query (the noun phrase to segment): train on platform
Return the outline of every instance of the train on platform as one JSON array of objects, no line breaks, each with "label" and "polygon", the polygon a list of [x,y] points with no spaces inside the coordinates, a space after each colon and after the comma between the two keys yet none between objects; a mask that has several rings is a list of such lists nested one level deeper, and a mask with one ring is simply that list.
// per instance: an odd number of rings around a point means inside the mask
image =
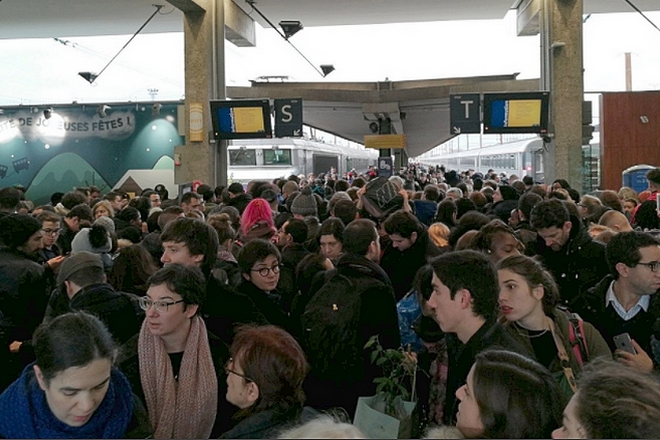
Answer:
[{"label": "train on platform", "polygon": [[255,179],[272,180],[276,178],[286,178],[291,175],[303,175],[329,173],[333,168],[339,177],[353,169],[359,173],[364,173],[377,163],[378,151],[368,148],[362,149],[328,143],[302,138],[290,138],[286,139],[262,139],[232,140],[228,147],[228,181],[246,183]]},{"label": "train on platform", "polygon": [[544,146],[544,141],[537,137],[488,147],[419,158],[419,163],[437,166],[443,165],[448,170],[466,171],[471,170],[485,174],[490,170],[498,174],[504,173],[508,176],[514,174],[521,178],[529,174],[537,182],[544,182],[544,160],[543,156]]}]

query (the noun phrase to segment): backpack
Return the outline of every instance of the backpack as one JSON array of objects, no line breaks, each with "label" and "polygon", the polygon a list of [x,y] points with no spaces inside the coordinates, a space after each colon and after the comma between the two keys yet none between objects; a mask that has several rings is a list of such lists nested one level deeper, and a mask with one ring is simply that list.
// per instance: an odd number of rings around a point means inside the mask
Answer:
[{"label": "backpack", "polygon": [[380,219],[397,210],[402,208],[404,199],[398,192],[397,187],[385,177],[381,176],[368,182],[365,193],[362,197],[362,201],[364,209],[370,216],[376,219]]},{"label": "backpack", "polygon": [[558,307],[565,313],[566,313],[569,321],[569,342],[572,348],[575,357],[581,368],[589,361],[588,345],[587,344],[584,328],[584,322],[580,316],[576,313],[573,313],[562,307]]},{"label": "backpack", "polygon": [[361,309],[361,295],[355,291],[354,283],[335,269],[325,272],[325,284],[316,292],[307,305],[300,319],[302,332],[301,337],[304,350],[308,357],[312,372],[319,378],[341,381],[348,379],[347,374],[355,370],[356,366],[363,364],[363,352],[358,334]]}]

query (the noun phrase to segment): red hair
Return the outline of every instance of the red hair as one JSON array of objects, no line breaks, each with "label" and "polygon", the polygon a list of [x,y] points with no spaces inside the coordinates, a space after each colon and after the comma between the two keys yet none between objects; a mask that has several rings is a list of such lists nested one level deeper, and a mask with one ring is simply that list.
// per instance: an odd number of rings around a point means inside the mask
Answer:
[{"label": "red hair", "polygon": [[302,409],[305,401],[305,395],[303,389],[303,383],[307,375],[309,368],[303,349],[291,335],[281,328],[272,325],[262,326],[246,325],[238,328],[229,352],[234,361],[240,365],[246,377],[257,384],[260,394],[259,399],[248,412],[256,412],[271,408],[281,412],[286,412],[293,408]]},{"label": "red hair", "polygon": [[251,228],[258,222],[264,222],[271,228],[275,229],[270,204],[265,199],[257,198],[250,201],[242,215],[241,220],[241,231],[242,235],[247,235]]}]

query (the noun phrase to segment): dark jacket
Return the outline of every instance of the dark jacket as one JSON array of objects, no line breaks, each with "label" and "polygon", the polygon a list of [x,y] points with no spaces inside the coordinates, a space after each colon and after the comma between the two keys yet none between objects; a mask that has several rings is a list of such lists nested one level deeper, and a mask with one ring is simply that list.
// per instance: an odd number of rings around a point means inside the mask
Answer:
[{"label": "dark jacket", "polygon": [[59,236],[56,244],[59,248],[61,252],[61,255],[69,255],[71,252],[71,244],[77,232],[72,231],[65,220],[63,220],[62,225],[62,231]]},{"label": "dark jacket", "polygon": [[537,253],[546,267],[552,274],[557,282],[562,300],[565,304],[569,304],[579,293],[583,292],[596,285],[609,271],[606,260],[604,245],[592,239],[576,217],[571,216],[572,227],[568,241],[560,251],[556,252],[546,246],[543,238],[539,236],[537,240]]},{"label": "dark jacket", "polygon": [[48,281],[43,267],[37,262],[35,258],[19,251],[13,251],[3,246],[0,250],[0,310],[4,316],[5,337],[11,342],[16,341],[23,341],[31,339],[32,334],[43,319],[48,301]]},{"label": "dark jacket", "polygon": [[244,280],[238,287],[238,292],[243,294],[252,300],[256,307],[266,319],[267,323],[278,326],[288,331],[292,330],[288,315],[284,310],[282,296],[278,289],[270,292],[266,292],[258,288],[250,281]]},{"label": "dark jacket", "polygon": [[227,438],[240,439],[260,439],[275,438],[284,431],[314,419],[319,413],[313,409],[305,406],[301,411],[290,411],[288,414],[278,415],[277,412],[270,409],[254,413],[242,420],[234,427],[220,436],[223,439]]},{"label": "dark jacket", "polygon": [[263,325],[269,323],[251,299],[246,295],[219,281],[212,276],[208,276],[207,282],[206,296],[202,305],[200,313],[206,324],[208,331],[224,341],[227,346],[231,346],[236,326],[242,324],[250,324]]},{"label": "dark jacket", "polygon": [[456,391],[466,383],[467,377],[477,355],[484,350],[498,348],[516,352],[533,359],[533,354],[507,332],[499,322],[492,319],[485,322],[483,326],[464,344],[457,338],[456,334],[450,333],[446,335],[446,339],[449,365],[447,380],[446,403],[444,413],[444,423],[448,425],[455,425],[455,416],[457,412],[459,402],[456,396]]},{"label": "dark jacket", "polygon": [[238,209],[239,213],[242,215],[247,206],[252,199],[252,197],[248,194],[242,193],[231,199],[226,202],[226,206],[232,206]]},{"label": "dark jacket", "polygon": [[65,291],[55,290],[51,295],[44,319],[44,321],[49,321],[60,315],[73,311],[85,311],[98,317],[106,326],[118,345],[122,345],[139,332],[145,313],[139,308],[137,296],[129,293],[115,291],[111,285],[104,283],[100,283],[87,286],[80,290],[70,299]]},{"label": "dark jacket", "polygon": [[[358,334],[358,351],[363,353],[362,362],[357,362],[352,370],[336,374],[343,378],[341,384],[331,379],[318,376],[312,368],[305,384],[305,390],[309,405],[315,408],[324,409],[335,407],[343,407],[352,418],[356,409],[358,397],[375,395],[374,378],[382,376],[380,368],[372,364],[370,358],[370,351],[364,350],[364,345],[373,335],[379,335],[379,343],[386,349],[391,348],[395,349],[401,346],[395,297],[387,274],[375,263],[362,256],[346,254],[340,258],[336,269],[338,273],[348,278],[353,286],[353,291],[340,293],[347,295],[360,295],[361,299]],[[308,357],[313,358],[316,354],[307,352]]]},{"label": "dark jacket", "polygon": [[660,317],[660,297],[657,293],[652,295],[648,311],[641,311],[630,320],[625,321],[620,317],[611,304],[606,307],[605,302],[606,295],[610,285],[614,279],[612,275],[607,275],[595,286],[582,294],[574,300],[572,310],[576,312],[586,321],[592,324],[601,334],[613,352],[616,348],[612,338],[622,333],[628,333],[651,357],[651,337],[653,333],[653,325]]},{"label": "dark jacket", "polygon": [[414,213],[417,218],[420,222],[428,227],[433,223],[437,211],[438,205],[435,201],[427,200],[413,200]]},{"label": "dark jacket", "polygon": [[525,255],[530,256],[536,255],[538,236],[537,232],[531,227],[530,223],[526,220],[521,220],[515,228],[515,231],[518,238],[523,244],[525,247]]},{"label": "dark jacket", "polygon": [[429,236],[425,227],[413,245],[408,249],[401,251],[391,245],[384,250],[381,260],[380,265],[391,280],[392,285],[395,295],[397,301],[403,298],[412,287],[413,281],[417,270],[426,264],[427,260],[441,253]]},{"label": "dark jacket", "polygon": [[[217,438],[221,433],[226,431],[231,425],[231,417],[236,410],[226,400],[227,385],[224,367],[229,359],[229,352],[226,344],[214,335],[209,333],[209,344],[212,358],[216,373],[218,384],[218,399],[217,414],[215,423],[211,433],[211,438]],[[138,350],[138,346],[139,334],[136,334],[125,344],[121,347],[119,353],[116,363],[117,366],[126,377],[131,385],[133,392],[139,399],[145,408],[147,407],[143,388],[141,383]]]},{"label": "dark jacket", "polygon": [[47,262],[51,259],[56,257],[62,255],[62,254],[57,244],[53,244],[50,250],[43,248],[38,250],[36,254],[36,261],[43,266],[45,275],[47,280],[47,284],[46,291],[51,292],[57,287],[56,282],[56,273]]},{"label": "dark jacket", "polygon": [[518,200],[502,200],[497,202],[492,205],[490,214],[494,215],[501,220],[507,225],[510,217],[511,211],[518,208]]},{"label": "dark jacket", "polygon": [[311,253],[306,249],[302,243],[293,243],[283,248],[281,254],[282,258],[280,278],[276,289],[282,293],[282,307],[286,313],[290,313],[293,299],[298,293],[298,285],[296,277],[296,270],[297,266],[304,257]]}]

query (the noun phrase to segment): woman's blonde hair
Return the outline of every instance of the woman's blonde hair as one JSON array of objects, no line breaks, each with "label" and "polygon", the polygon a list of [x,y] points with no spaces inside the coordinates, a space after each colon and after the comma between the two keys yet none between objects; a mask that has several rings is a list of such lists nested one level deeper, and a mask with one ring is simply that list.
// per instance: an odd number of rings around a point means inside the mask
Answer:
[{"label": "woman's blonde hair", "polygon": [[103,207],[108,211],[109,215],[109,217],[113,218],[115,214],[114,210],[110,202],[106,200],[101,200],[94,205],[92,209],[93,216],[95,216],[98,209],[98,208]]},{"label": "woman's blonde hair", "polygon": [[449,243],[448,241],[450,233],[450,230],[448,226],[441,222],[436,222],[431,225],[428,229],[428,233],[433,242],[439,247],[446,247]]}]

